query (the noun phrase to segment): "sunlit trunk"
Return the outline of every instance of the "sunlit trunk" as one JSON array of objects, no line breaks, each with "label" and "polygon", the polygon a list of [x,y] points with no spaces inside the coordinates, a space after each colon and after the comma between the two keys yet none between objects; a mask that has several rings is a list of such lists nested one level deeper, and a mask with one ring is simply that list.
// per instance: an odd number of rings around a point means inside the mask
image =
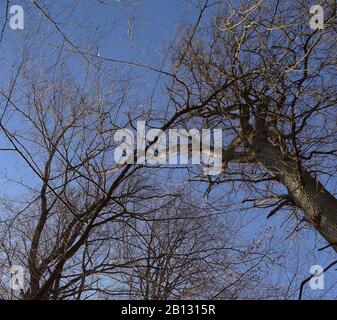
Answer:
[{"label": "sunlit trunk", "polygon": [[309,174],[302,166],[298,166],[297,162],[283,155],[279,148],[274,146],[270,143],[263,141],[255,142],[253,148],[257,160],[279,179],[279,181],[287,187],[291,199],[303,212],[306,218],[333,247],[337,252],[337,200],[332,194],[328,192],[320,182]]}]

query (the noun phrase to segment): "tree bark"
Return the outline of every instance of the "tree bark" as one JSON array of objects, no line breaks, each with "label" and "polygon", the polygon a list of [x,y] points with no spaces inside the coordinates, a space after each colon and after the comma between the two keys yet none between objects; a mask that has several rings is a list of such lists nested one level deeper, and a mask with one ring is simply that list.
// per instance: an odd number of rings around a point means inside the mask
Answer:
[{"label": "tree bark", "polygon": [[278,147],[265,140],[259,140],[253,139],[251,147],[257,161],[261,163],[267,170],[276,176],[283,185],[287,187],[289,196],[296,206],[302,210],[306,219],[311,223],[334,249],[337,253],[337,199],[330,193],[326,190],[324,186],[307,171],[304,167],[300,165],[293,159],[288,156],[284,155]]}]

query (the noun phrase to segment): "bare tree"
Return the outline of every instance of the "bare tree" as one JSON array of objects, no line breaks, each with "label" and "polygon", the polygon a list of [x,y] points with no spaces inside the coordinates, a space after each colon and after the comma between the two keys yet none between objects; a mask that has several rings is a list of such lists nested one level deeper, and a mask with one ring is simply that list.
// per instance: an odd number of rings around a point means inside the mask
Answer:
[{"label": "bare tree", "polygon": [[[217,298],[237,299],[249,295],[249,291],[262,280],[256,271],[261,265],[270,263],[275,254],[269,247],[251,243],[246,245],[242,241],[236,245],[236,235],[241,227],[220,222],[213,217],[206,215],[202,207],[197,205],[197,198],[192,205],[177,199],[170,204],[150,214],[127,219],[120,231],[118,262],[123,261],[128,262],[128,267],[117,268],[111,277],[106,288],[106,296],[123,296],[130,299],[142,299],[149,300]],[[263,290],[258,294],[263,295]]]},{"label": "bare tree", "polygon": [[[75,299],[120,296],[149,299],[186,298],[236,298],[251,296],[251,284],[262,279],[256,275],[259,264],[272,251],[267,245],[257,252],[241,239],[241,247],[233,244],[236,235],[224,233],[230,228],[207,213],[211,210],[215,215],[225,212],[231,204],[224,199],[224,192],[256,208],[269,209],[268,219],[281,210],[288,210],[300,228],[305,223],[314,227],[332,248],[337,249],[337,202],[332,184],[336,175],[336,6],[328,2],[321,2],[325,9],[325,29],[312,30],[309,25],[310,15],[305,1],[245,1],[239,4],[229,1],[186,1],[197,15],[187,18],[177,32],[176,40],[167,50],[160,65],[148,64],[142,59],[118,59],[108,54],[101,42],[112,31],[105,25],[94,24],[88,15],[82,21],[78,14],[102,10],[113,4],[109,1],[95,1],[94,8],[80,5],[78,1],[59,7],[50,5],[49,1],[33,1],[28,10],[31,20],[23,39],[22,50],[10,60],[11,67],[6,67],[6,84],[0,91],[2,108],[0,121],[2,152],[15,155],[25,169],[24,175],[8,174],[4,177],[19,189],[13,198],[4,195],[2,203],[0,254],[2,275],[13,263],[27,267],[27,288],[15,294],[1,282],[2,298],[37,299]],[[157,174],[161,166],[151,167],[146,164],[116,165],[113,160],[117,145],[112,136],[120,128],[134,128],[137,120],[146,120],[150,126],[166,131],[173,128],[220,128],[224,131],[222,173],[216,177],[203,177],[200,167],[192,166]],[[131,16],[120,9],[131,43],[132,53],[136,54],[132,41],[136,41],[136,13],[134,5]],[[6,17],[0,40],[0,44],[13,52],[17,45],[5,37]],[[177,191],[169,180],[183,178],[190,188]],[[197,210],[192,204],[201,193],[208,204]],[[73,21],[78,28],[72,33],[63,21]],[[238,210],[226,218],[227,224],[236,219]],[[192,197],[184,208],[186,191]],[[88,28],[95,31],[88,36]]]},{"label": "bare tree", "polygon": [[[304,220],[309,222],[333,248],[336,242],[336,197],[319,181],[327,181],[336,174],[336,119],[334,110],[336,106],[336,44],[335,35],[336,9],[334,5],[323,2],[326,17],[324,30],[311,30],[308,22],[310,18],[302,19],[305,3],[300,1],[284,2],[277,1],[270,3],[247,1],[239,7],[229,6],[229,13],[214,11],[214,21],[206,15],[204,23],[187,28],[180,45],[173,56],[176,76],[180,81],[171,92],[171,98],[181,112],[185,111],[209,127],[221,126],[226,133],[226,140],[223,152],[223,174],[212,183],[219,184],[228,181],[246,181],[251,189],[256,188],[257,197],[250,200],[256,203],[274,205],[270,217],[284,207],[293,207],[302,211]],[[212,4],[206,0],[200,10],[201,14]]]}]

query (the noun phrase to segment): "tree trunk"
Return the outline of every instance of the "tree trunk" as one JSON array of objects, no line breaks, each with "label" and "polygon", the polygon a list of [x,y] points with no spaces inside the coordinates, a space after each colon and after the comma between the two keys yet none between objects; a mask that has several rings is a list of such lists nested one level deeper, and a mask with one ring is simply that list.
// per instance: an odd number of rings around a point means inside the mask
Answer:
[{"label": "tree trunk", "polygon": [[275,175],[279,180],[283,184],[287,187],[290,198],[303,212],[307,220],[312,223],[319,232],[337,252],[337,199],[331,193],[330,194],[318,180],[311,176],[309,172],[295,161],[289,157],[284,155],[279,148],[266,141],[253,139],[252,148],[256,158],[267,170]]}]

